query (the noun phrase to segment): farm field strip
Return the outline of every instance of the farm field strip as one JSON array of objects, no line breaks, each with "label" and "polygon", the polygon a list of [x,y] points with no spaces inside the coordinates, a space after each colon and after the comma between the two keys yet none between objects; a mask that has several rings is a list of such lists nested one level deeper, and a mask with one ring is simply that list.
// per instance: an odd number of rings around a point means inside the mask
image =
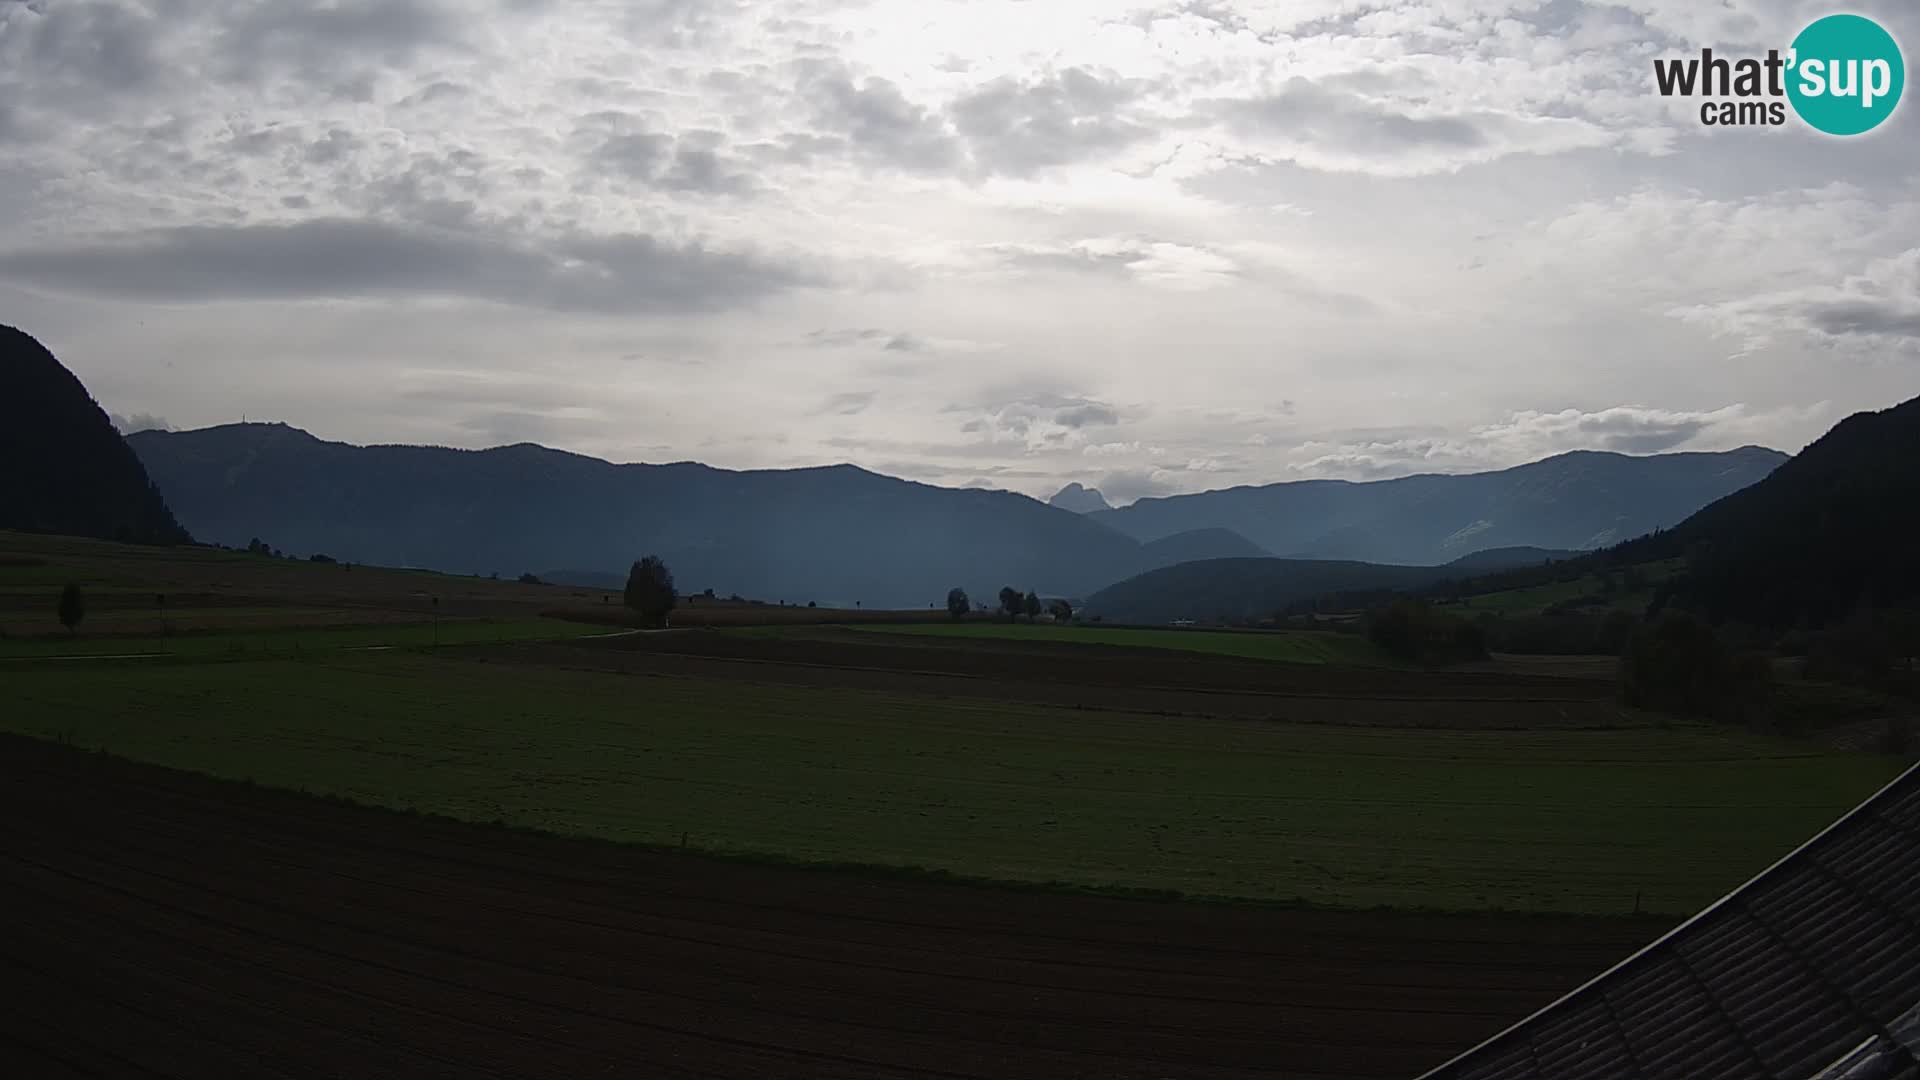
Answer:
[{"label": "farm field strip", "polygon": [[[31,937],[0,931],[0,962],[54,975],[50,994],[94,1003],[86,1012],[0,1017],[0,1037],[63,1031],[79,1015],[105,1021],[67,1039],[82,1067],[106,1064],[106,1055],[195,1076],[257,1054],[252,1074],[328,1075],[353,1063],[430,1075],[568,1076],[618,1067],[652,1076],[818,1075],[876,1078],[1100,1075],[1118,1080],[1173,1075],[1193,1080],[1280,1074],[1310,1080],[1408,1075],[1501,1025],[1659,930],[1653,922],[1220,909],[969,889],[724,863],[402,816],[162,771],[10,739],[0,755],[0,803],[11,821],[48,821],[46,829],[0,829],[0,878],[21,904],[10,924],[53,927]],[[708,896],[732,897],[744,932],[716,926],[711,938],[666,939],[654,931],[704,907]],[[1356,942],[1335,961],[1356,989],[1348,1009],[1323,1007],[1329,942]],[[1239,944],[1276,959],[1202,973],[1192,970]],[[230,843],[180,808],[244,818],[244,837]],[[1466,940],[1523,940],[1524,945],[1479,943],[1480,975],[1461,981]],[[433,854],[444,844],[493,864],[441,866]],[[1200,977],[1225,1000],[1197,1000],[1181,989]],[[916,935],[923,938],[904,971],[885,966]],[[404,853],[359,846],[356,839],[397,841]],[[157,822],[152,830],[122,831],[126,818]],[[1090,925],[1115,940],[1076,941]],[[1123,958],[1132,971],[1116,975],[1103,961]],[[549,878],[541,868],[562,866],[574,880]],[[1022,956],[1037,940],[1051,956]]]},{"label": "farm field strip", "polygon": [[157,635],[49,637],[0,639],[0,660],[95,655],[166,654],[189,658],[210,658],[379,647],[410,648],[531,641],[555,640],[608,635],[609,628],[545,619],[502,620],[442,619],[436,629],[431,622],[416,617],[405,622],[368,622],[360,625],[272,627],[243,631],[219,631]]},{"label": "farm field strip", "polygon": [[568,645],[539,649],[518,646],[487,651],[488,659],[503,663],[650,676],[737,680],[800,687],[823,687],[1158,715],[1263,719],[1290,723],[1465,730],[1506,730],[1611,729],[1655,726],[1657,717],[1590,696],[1532,697],[1522,688],[1503,696],[1473,696],[1468,692],[1419,698],[1400,693],[1342,694],[1323,689],[1279,686],[1274,689],[1109,683],[1093,671],[1076,671],[1064,666],[1050,673],[1026,671],[1012,676],[867,663],[832,664],[814,660],[706,654],[651,648],[653,642],[625,639],[619,648],[579,648]]},{"label": "farm field strip", "polygon": [[324,660],[155,665],[70,672],[21,667],[7,673],[16,702],[6,726],[165,764],[394,806],[614,839],[811,861],[930,867],[987,879],[1139,888],[1338,905],[1619,912],[1691,910],[1798,843],[1895,772],[1898,762],[1696,727],[1572,732],[1435,732],[1174,718],[845,690],[552,670],[413,653],[333,654]]},{"label": "farm field strip", "polygon": [[1363,638],[1329,632],[1285,631],[1234,632],[1176,629],[1113,628],[1085,625],[1051,625],[988,621],[977,617],[968,621],[894,626],[858,627],[864,632],[984,640],[1039,641],[1154,648],[1302,664],[1338,664],[1392,667],[1398,665],[1377,651]]},{"label": "farm field strip", "polygon": [[[1430,939],[1422,942],[1435,986],[1366,982],[1362,955],[1320,955],[1314,950],[1221,944],[1157,950],[1152,967],[1109,953],[1125,947],[1130,926],[1089,928],[1043,936],[1007,931],[1010,943],[992,963],[952,958],[937,943],[963,931],[952,919],[924,916],[881,923],[823,905],[797,913],[733,896],[650,894],[653,911],[630,926],[619,924],[634,896],[606,894],[601,880],[512,861],[514,869],[548,889],[561,885],[581,898],[564,904],[539,891],[501,891],[487,878],[500,864],[472,859],[477,850],[422,850],[335,836],[316,841],[306,833],[297,859],[275,845],[276,835],[250,823],[230,838],[233,854],[253,865],[275,867],[278,881],[318,874],[311,888],[337,877],[367,888],[369,895],[348,917],[379,923],[426,903],[429,908],[448,896],[505,915],[550,919],[571,929],[646,938],[660,953],[688,947],[921,977],[936,957],[948,968],[980,966],[979,974],[945,973],[970,982],[1182,1002],[1262,1007],[1232,994],[1238,980],[1278,962],[1338,985],[1286,1001],[1299,1009],[1349,1012],[1397,992],[1396,1007],[1410,1013],[1452,1014],[1460,1011],[1445,985],[1490,992],[1503,986],[1524,994],[1530,985],[1525,970],[1484,957],[1488,947],[1515,944],[1484,932],[1461,939]],[[169,799],[168,826],[130,825],[142,845],[185,843],[221,818],[204,819]],[[363,876],[366,853],[420,860],[425,866],[405,884]],[[1152,972],[1169,984],[1168,992],[1130,990],[1113,980]],[[1024,972],[1016,984],[994,972],[1015,963]]]}]

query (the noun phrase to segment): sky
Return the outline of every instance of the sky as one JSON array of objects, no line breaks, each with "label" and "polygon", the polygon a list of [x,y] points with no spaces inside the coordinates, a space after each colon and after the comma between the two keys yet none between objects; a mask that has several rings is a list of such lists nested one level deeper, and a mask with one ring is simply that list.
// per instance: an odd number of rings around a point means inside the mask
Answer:
[{"label": "sky", "polygon": [[1504,467],[1574,448],[1643,453],[1765,445],[1795,452],[1847,414],[1920,395],[1920,100],[1865,137],[1827,137],[1804,127],[1704,127],[1693,103],[1655,93],[1654,58],[1782,50],[1809,20],[1844,9],[1875,17],[1902,42],[1920,42],[1920,8],[1906,0],[1858,0],[1843,8],[1794,0],[347,0],[0,0],[0,317],[43,340],[129,428],[281,420],[333,440],[477,447],[531,441],[606,458],[764,468],[846,463],[929,483],[1002,487],[1042,497],[1075,480],[1114,499],[1318,477],[1359,479]]}]

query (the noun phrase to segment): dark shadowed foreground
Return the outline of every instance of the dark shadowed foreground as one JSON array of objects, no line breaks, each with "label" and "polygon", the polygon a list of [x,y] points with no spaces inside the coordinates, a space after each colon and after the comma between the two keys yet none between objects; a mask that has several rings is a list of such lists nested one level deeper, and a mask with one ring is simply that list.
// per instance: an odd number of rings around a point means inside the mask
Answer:
[{"label": "dark shadowed foreground", "polygon": [[1406,1077],[1535,1009],[1656,935],[1661,922],[1279,911],[1010,892],[715,861],[399,815],[203,778],[10,737],[0,739],[1,970],[12,1001],[0,1020],[0,1053],[24,1075],[855,1077]]},{"label": "dark shadowed foreground", "polygon": [[1616,1077],[1815,1077],[1836,1080],[1911,1080],[1920,1075],[1920,899],[1913,888],[1920,861],[1920,768],[1915,768],[1759,876],[1618,967],[1524,1023],[1430,1075],[1432,1080],[1611,1080]]}]

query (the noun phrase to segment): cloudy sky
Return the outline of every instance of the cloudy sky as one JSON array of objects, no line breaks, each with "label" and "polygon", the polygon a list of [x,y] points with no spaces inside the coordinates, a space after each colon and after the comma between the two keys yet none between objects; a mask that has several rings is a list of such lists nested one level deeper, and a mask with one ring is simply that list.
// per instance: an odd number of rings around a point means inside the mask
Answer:
[{"label": "cloudy sky", "polygon": [[[530,440],[622,461],[700,460],[740,468],[842,462],[950,486],[980,482],[1041,495],[1076,479],[1115,497],[1324,476],[1355,478],[1498,467],[1581,446],[1639,453],[1760,443],[1795,451],[1843,415],[1920,394],[1920,101],[1865,138],[1831,139],[1799,128],[1716,129],[1651,90],[1653,57],[1781,47],[1832,4],[1775,0],[246,0],[0,0],[0,317],[47,341],[112,412],[178,428],[279,419],[336,440],[482,446]],[[1920,11],[1908,0],[1852,0],[1905,42],[1920,42]]]}]

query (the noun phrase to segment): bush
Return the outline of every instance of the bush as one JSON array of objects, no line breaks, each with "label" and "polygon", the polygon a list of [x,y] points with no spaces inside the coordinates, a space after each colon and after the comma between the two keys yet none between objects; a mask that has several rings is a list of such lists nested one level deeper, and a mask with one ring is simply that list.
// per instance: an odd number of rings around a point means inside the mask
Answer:
[{"label": "bush", "polygon": [[1619,670],[1621,700],[1632,707],[1759,726],[1763,721],[1771,680],[1771,666],[1766,656],[1753,652],[1736,653],[1728,648],[1709,624],[1687,613],[1670,609],[1656,621],[1636,631],[1621,659]]},{"label": "bush", "polygon": [[1439,611],[1423,601],[1402,600],[1370,612],[1367,618],[1367,636],[1382,651],[1398,659],[1421,663],[1441,663],[1485,659],[1487,655],[1486,634],[1479,624]]},{"label": "bush", "polygon": [[63,589],[59,598],[57,612],[59,620],[70,633],[74,632],[85,617],[85,597],[79,585],[75,583],[68,583]]}]

